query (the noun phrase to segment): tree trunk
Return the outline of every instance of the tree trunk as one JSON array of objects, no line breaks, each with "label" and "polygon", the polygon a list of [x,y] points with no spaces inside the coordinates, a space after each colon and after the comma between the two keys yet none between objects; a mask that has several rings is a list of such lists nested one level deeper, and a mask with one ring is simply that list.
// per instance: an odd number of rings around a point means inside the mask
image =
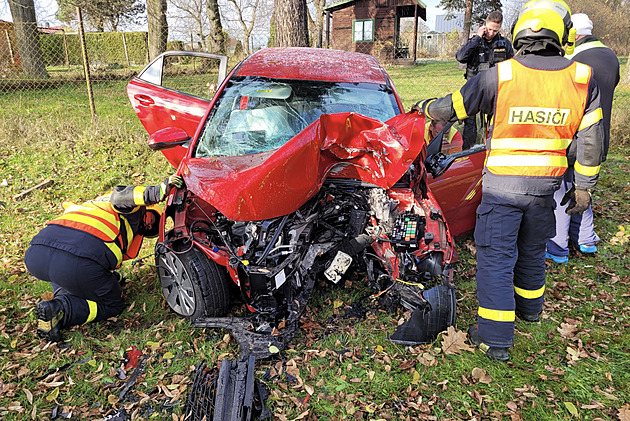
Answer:
[{"label": "tree trunk", "polygon": [[297,47],[304,47],[308,46],[308,26],[306,0],[274,0],[275,16],[275,46],[282,47],[286,47],[290,46]]},{"label": "tree trunk", "polygon": [[13,20],[14,26],[14,30],[17,42],[17,46],[24,74],[30,78],[37,79],[47,79],[49,76],[46,70],[39,43],[39,37],[35,13],[34,0],[9,0],[9,5]]},{"label": "tree trunk", "polygon": [[323,10],[326,4],[326,0],[313,0],[314,11],[314,16],[311,20],[310,12],[308,15],[309,32],[311,37],[311,46],[318,47],[322,47],[323,39],[324,15]]},{"label": "tree trunk", "polygon": [[151,60],[167,50],[168,32],[168,25],[166,17],[167,7],[167,0],[146,0],[148,20],[148,40],[149,56]]},{"label": "tree trunk", "polygon": [[208,45],[211,53],[225,55],[226,53],[226,42],[220,16],[219,9],[218,0],[207,0],[207,14],[210,24],[210,29],[208,37]]},{"label": "tree trunk", "polygon": [[465,8],[464,23],[461,37],[460,41],[461,45],[465,44],[469,40],[470,31],[472,20],[472,15],[474,3],[474,0],[466,0],[465,3],[466,7]]}]

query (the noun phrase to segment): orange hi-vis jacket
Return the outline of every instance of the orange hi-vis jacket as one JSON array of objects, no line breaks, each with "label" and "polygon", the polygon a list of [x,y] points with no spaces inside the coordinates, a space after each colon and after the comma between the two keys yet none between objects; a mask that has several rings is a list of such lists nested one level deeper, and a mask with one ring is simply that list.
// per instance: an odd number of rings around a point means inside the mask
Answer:
[{"label": "orange hi-vis jacket", "polygon": [[[512,58],[498,64],[498,84],[494,129],[486,162],[486,171],[496,175],[560,178],[568,168],[566,152],[575,134],[585,124],[589,124],[584,115],[584,111],[588,98],[588,87],[591,76],[591,68],[581,63],[573,63],[563,70],[543,71],[528,68]],[[600,114],[592,117],[601,119],[601,109],[598,109]]]},{"label": "orange hi-vis jacket", "polygon": [[109,203],[100,203],[90,202],[80,205],[69,202],[63,202],[64,214],[60,217],[47,223],[60,225],[82,231],[92,235],[102,240],[104,244],[115,256],[118,268],[124,260],[131,259],[137,256],[143,240],[143,236],[134,234],[130,225]]}]

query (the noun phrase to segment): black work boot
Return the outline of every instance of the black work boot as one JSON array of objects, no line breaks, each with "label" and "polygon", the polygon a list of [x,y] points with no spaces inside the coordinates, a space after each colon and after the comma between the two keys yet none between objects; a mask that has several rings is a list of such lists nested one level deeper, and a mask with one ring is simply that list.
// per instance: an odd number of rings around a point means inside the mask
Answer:
[{"label": "black work boot", "polygon": [[520,319],[526,322],[533,323],[538,322],[540,313],[532,314],[523,313],[517,310],[516,312],[516,316]]},{"label": "black work boot", "polygon": [[484,343],[478,332],[478,328],[476,325],[472,325],[468,330],[469,339],[476,347],[488,356],[491,360],[500,361],[504,362],[509,360],[508,348],[496,347],[490,346]]},{"label": "black work boot", "polygon": [[36,313],[38,321],[37,334],[40,337],[53,342],[58,342],[62,341],[61,330],[63,326],[64,313],[64,309],[62,301],[58,299],[54,299],[40,302],[36,305]]}]

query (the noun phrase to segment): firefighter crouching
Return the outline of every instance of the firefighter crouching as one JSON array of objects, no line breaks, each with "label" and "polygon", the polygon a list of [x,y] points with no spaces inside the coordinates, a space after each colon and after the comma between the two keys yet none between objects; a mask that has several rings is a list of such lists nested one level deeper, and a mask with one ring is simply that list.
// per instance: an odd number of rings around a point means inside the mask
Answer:
[{"label": "firefighter crouching", "polygon": [[152,238],[158,236],[161,211],[157,203],[164,199],[173,186],[183,187],[183,179],[179,176],[170,176],[159,186],[117,186],[111,195],[81,205],[65,202],[63,215],[49,222],[31,241],[24,258],[27,269],[35,277],[51,284],[55,298],[37,303],[36,312],[38,323],[37,334],[41,337],[53,341],[61,341],[61,330],[76,325],[103,320],[120,314],[126,307],[119,282],[120,276],[115,270],[126,260],[136,258],[144,237]]},{"label": "firefighter crouching", "polygon": [[555,234],[553,193],[559,186],[568,164],[567,156],[575,159],[574,189],[566,196],[571,202],[566,213],[582,213],[590,203],[589,189],[597,182],[603,147],[603,129],[599,90],[589,67],[562,57],[562,45],[567,43],[571,24],[569,7],[561,0],[541,1],[533,0],[523,6],[515,25],[513,43],[517,52],[514,58],[500,63],[469,80],[461,89],[446,97],[419,102],[413,108],[422,110],[429,118],[454,121],[464,119],[479,112],[494,114],[487,141],[487,157],[483,173],[483,195],[478,210],[474,236],[477,249],[477,295],[479,304],[477,322],[468,331],[471,341],[491,359],[505,361],[509,359],[508,348],[513,345],[515,316],[527,322],[537,322],[543,307],[545,284],[545,251],[547,240]]}]

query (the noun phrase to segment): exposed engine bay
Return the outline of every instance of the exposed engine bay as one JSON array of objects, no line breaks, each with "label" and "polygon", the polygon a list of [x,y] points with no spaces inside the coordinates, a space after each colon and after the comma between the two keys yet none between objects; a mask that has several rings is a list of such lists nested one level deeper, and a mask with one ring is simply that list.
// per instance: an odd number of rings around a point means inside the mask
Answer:
[{"label": "exposed engine bay", "polygon": [[[193,326],[226,328],[232,331],[243,353],[264,357],[280,350],[290,341],[306,307],[318,274],[333,283],[339,282],[352,265],[366,273],[367,282],[374,290],[374,297],[390,308],[400,306],[423,314],[446,299],[447,311],[439,316],[446,319],[423,331],[405,335],[393,335],[391,339],[404,343],[430,342],[442,330],[454,323],[455,306],[452,276],[453,245],[441,212],[435,200],[422,182],[413,189],[409,183],[404,181],[387,190],[359,180],[332,178],[326,181],[318,193],[293,213],[264,221],[231,221],[189,191],[178,191],[170,208],[175,226],[156,247],[156,260],[164,294],[171,308],[179,314],[192,320]],[[213,265],[212,271],[202,266],[199,271],[211,276],[188,275],[188,279],[178,279],[177,273],[181,257],[194,252],[194,261],[201,266]],[[227,317],[232,301],[243,301],[251,313],[242,317]],[[186,298],[196,299],[194,285],[186,285],[194,282],[205,299],[192,304],[193,312],[187,311]]]}]

